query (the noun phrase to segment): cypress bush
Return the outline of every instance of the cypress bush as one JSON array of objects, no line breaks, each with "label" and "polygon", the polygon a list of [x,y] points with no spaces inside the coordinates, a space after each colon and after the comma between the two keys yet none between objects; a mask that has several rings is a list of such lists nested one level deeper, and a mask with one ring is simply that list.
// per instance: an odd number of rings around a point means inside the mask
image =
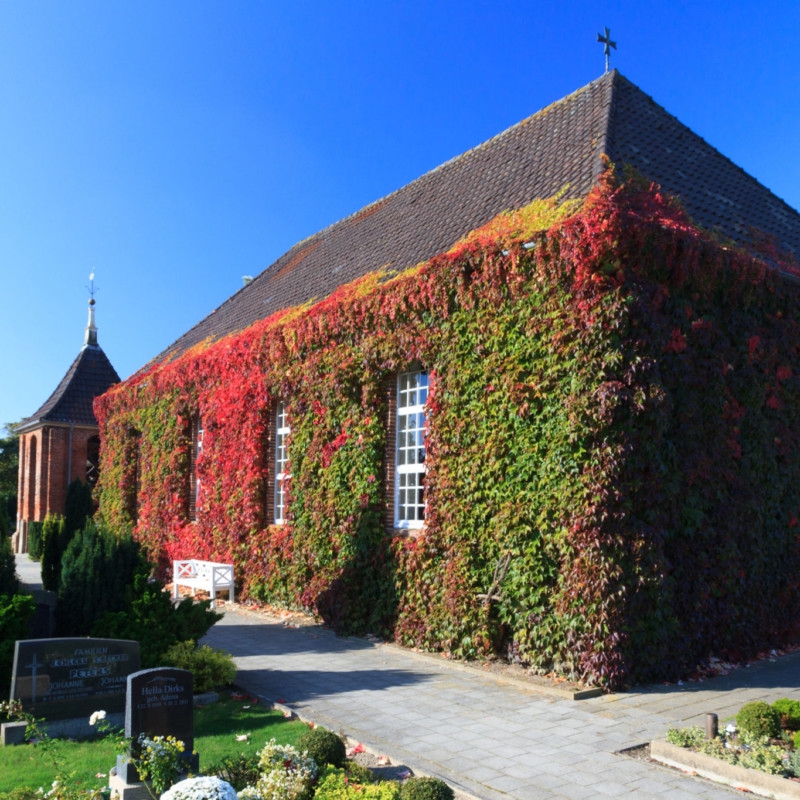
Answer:
[{"label": "cypress bush", "polygon": [[65,503],[65,535],[69,541],[75,532],[84,528],[87,520],[93,516],[94,510],[91,487],[77,479],[68,485]]},{"label": "cypress bush", "polygon": [[28,523],[28,534],[27,543],[28,555],[32,560],[37,561],[41,560],[42,546],[42,537],[43,521],[32,521]]},{"label": "cypress bush", "polygon": [[65,549],[64,541],[65,521],[61,515],[48,515],[44,521],[42,532],[41,559],[41,569],[43,589],[50,591],[58,591],[62,557]]},{"label": "cypress bush", "polygon": [[78,636],[89,635],[95,622],[108,612],[120,611],[125,608],[128,588],[133,582],[135,575],[149,572],[149,568],[140,553],[139,546],[128,533],[117,535],[106,527],[99,528],[90,519],[83,529],[73,537],[62,558],[55,618],[57,634],[61,636]]}]

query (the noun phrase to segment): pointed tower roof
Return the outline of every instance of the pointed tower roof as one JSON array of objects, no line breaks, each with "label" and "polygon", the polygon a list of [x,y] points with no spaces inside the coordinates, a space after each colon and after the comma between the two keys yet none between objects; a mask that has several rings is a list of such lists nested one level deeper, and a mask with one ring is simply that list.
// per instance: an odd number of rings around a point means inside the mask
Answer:
[{"label": "pointed tower roof", "polygon": [[94,310],[95,302],[93,298],[89,302],[89,317],[85,333],[84,344],[76,358],[54,392],[38,410],[18,426],[18,432],[24,432],[48,423],[98,426],[93,409],[93,400],[121,379],[98,343]]},{"label": "pointed tower roof", "polygon": [[463,236],[504,211],[522,207],[537,199],[550,198],[564,190],[564,198],[582,198],[589,192],[602,169],[603,154],[617,163],[628,163],[669,192],[678,195],[697,224],[720,233],[746,246],[752,243],[754,229],[770,236],[781,246],[800,256],[800,214],[676,119],[614,69],[574,93],[540,111],[479,146],[451,160],[390,195],[297,244],[157,357],[177,354],[210,337],[217,338],[241,329],[281,309],[325,297],[342,285],[379,268],[401,271],[445,251]]}]

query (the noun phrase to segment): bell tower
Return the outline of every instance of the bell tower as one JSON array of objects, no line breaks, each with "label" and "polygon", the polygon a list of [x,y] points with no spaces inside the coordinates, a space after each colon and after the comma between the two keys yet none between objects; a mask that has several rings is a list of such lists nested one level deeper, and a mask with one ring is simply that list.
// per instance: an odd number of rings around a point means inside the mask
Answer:
[{"label": "bell tower", "polygon": [[67,488],[75,478],[94,486],[99,475],[99,428],[93,410],[93,400],[121,380],[99,344],[95,319],[94,277],[92,273],[87,324],[82,348],[53,393],[39,409],[19,425],[19,464],[17,530],[11,542],[16,552],[26,552],[29,522],[43,520],[48,513],[64,514]]}]

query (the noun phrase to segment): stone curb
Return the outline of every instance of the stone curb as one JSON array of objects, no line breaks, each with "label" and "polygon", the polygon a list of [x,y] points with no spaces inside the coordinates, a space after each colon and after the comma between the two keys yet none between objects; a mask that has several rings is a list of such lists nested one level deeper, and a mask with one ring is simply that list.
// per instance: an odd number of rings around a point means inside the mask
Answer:
[{"label": "stone curb", "polygon": [[381,642],[380,646],[429,663],[487,678],[496,682],[511,685],[524,690],[557,698],[575,701],[589,699],[604,695],[603,690],[599,688],[573,689],[563,688],[530,682],[523,679],[487,671],[464,662],[448,659],[432,654],[410,650],[391,643]]},{"label": "stone curb", "polygon": [[686,771],[693,772],[705,778],[776,800],[800,800],[800,782],[789,781],[783,778],[740,766],[732,765],[708,755],[674,745],[662,740],[653,740],[651,744],[650,757],[660,763]]},{"label": "stone curb", "polygon": [[[386,642],[373,642],[361,637],[349,636],[340,638],[346,641],[353,641],[369,645],[382,647],[430,664],[479,676],[504,684],[511,685],[523,690],[546,695],[551,697],[573,701],[585,700],[605,695],[601,688],[571,689],[530,682],[523,679],[485,671],[468,663],[444,658],[435,654],[419,652]],[[232,607],[228,604],[224,610],[262,618],[274,624],[282,624],[286,621],[262,611],[255,611],[239,605]],[[297,625],[296,630],[313,630],[318,634],[323,633],[335,636],[333,632],[318,624]]]}]

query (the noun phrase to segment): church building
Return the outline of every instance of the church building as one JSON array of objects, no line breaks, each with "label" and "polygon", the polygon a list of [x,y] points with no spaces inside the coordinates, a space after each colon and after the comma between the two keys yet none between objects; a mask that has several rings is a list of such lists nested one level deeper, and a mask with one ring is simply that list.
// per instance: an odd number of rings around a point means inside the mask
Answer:
[{"label": "church building", "polygon": [[133,532],[166,576],[171,558],[232,561],[244,598],[312,611],[340,633],[372,634],[462,658],[496,655],[607,687],[678,678],[712,656],[739,658],[797,637],[800,614],[800,215],[614,69],[495,137],[296,245],[129,379],[94,402],[103,443],[99,497],[105,521]]},{"label": "church building", "polygon": [[99,476],[100,456],[99,428],[93,410],[93,400],[121,380],[98,342],[95,320],[95,299],[89,300],[89,315],[83,347],[52,395],[35,413],[21,422],[17,429],[19,433],[19,464],[17,530],[12,540],[15,552],[27,552],[28,525],[32,521],[41,521],[49,514],[64,514],[67,488],[76,479],[94,486]]}]

